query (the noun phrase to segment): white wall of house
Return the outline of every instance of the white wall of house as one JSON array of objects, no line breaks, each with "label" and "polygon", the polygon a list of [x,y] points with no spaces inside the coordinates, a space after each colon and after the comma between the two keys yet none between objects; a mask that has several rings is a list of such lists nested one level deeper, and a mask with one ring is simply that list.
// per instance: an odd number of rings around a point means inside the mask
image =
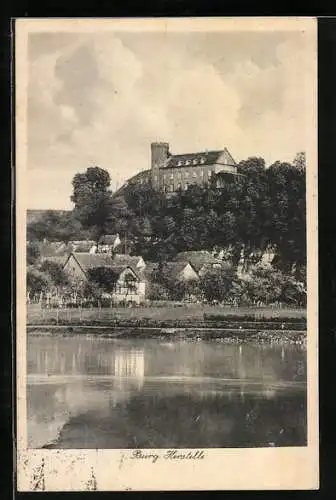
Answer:
[{"label": "white wall of house", "polygon": [[193,280],[198,280],[199,276],[198,275],[191,265],[188,263],[183,270],[179,273],[178,278],[179,279],[186,281]]},{"label": "white wall of house", "polygon": [[86,280],[86,278],[85,274],[73,256],[71,254],[65,265],[63,269],[69,276],[73,278]]}]

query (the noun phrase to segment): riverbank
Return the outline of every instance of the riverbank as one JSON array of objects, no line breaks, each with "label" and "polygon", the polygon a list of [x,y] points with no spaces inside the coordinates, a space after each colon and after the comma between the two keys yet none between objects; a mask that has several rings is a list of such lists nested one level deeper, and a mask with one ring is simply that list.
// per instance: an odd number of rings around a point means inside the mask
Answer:
[{"label": "riverbank", "polygon": [[260,308],[228,308],[208,306],[184,305],[180,307],[163,307],[123,308],[80,310],[76,309],[68,310],[42,309],[28,310],[28,321],[27,328],[29,333],[35,335],[59,334],[64,335],[97,335],[112,338],[147,338],[191,340],[215,340],[219,342],[236,343],[256,342],[267,343],[293,343],[304,344],[306,340],[306,314],[304,310],[300,310]]},{"label": "riverbank", "polygon": [[102,338],[121,339],[155,339],[167,341],[190,341],[194,342],[205,341],[213,341],[221,343],[237,343],[241,344],[248,343],[275,344],[291,344],[306,345],[306,331],[300,330],[283,330],[275,329],[271,330],[267,329],[262,330],[256,329],[194,328],[147,328],[143,327],[133,328],[127,328],[104,326],[93,326],[75,325],[71,326],[61,325],[43,325],[33,326],[31,325],[27,327],[28,335],[39,336],[51,336],[60,335],[64,337],[83,336],[98,336]]}]

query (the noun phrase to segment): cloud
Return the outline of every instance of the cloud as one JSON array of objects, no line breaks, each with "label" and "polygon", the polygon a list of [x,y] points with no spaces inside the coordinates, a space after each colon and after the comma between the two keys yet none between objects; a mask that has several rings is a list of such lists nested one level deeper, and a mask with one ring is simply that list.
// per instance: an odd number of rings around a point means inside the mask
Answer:
[{"label": "cloud", "polygon": [[[118,36],[110,33],[63,37],[59,34],[59,45],[54,34],[51,42],[38,50],[32,43],[30,62],[28,129],[29,169],[33,180],[30,184],[36,206],[69,206],[72,176],[77,172],[85,170],[89,165],[96,164],[109,171],[114,185],[141,170],[149,167],[150,141],[163,140],[170,142],[173,153],[227,147],[238,161],[252,155],[264,156],[267,162],[291,159],[297,151],[305,147],[303,85],[305,44],[296,37],[274,36],[274,44],[269,33],[267,49],[262,50],[265,39],[252,37],[249,51],[248,36],[235,38],[235,43],[226,43],[226,35],[148,35],[143,34]],[[40,48],[41,39],[34,44]],[[40,177],[41,183],[34,183]]]}]

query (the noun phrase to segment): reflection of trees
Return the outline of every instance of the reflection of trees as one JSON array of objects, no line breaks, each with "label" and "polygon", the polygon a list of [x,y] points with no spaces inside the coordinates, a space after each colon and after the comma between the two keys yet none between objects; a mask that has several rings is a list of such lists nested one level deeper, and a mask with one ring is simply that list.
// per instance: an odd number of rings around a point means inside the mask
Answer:
[{"label": "reflection of trees", "polygon": [[[127,350],[123,349],[116,351],[114,358],[114,372],[115,376],[121,379],[125,378],[128,379],[132,379],[136,384],[138,389],[142,387],[144,382],[145,370],[145,366],[144,349],[133,349]],[[119,380],[119,386],[122,386],[122,380]]]},{"label": "reflection of trees", "polygon": [[28,351],[28,372],[49,375],[57,374],[68,375],[82,374],[93,375],[113,375],[117,377],[142,380],[144,376],[146,352],[146,376],[158,376],[205,377],[263,381],[268,382],[280,380],[305,380],[305,352],[295,346],[231,345],[206,342],[176,342],[156,343],[152,341],[145,342],[140,349],[130,342],[114,343],[103,339],[65,338],[34,338]]}]

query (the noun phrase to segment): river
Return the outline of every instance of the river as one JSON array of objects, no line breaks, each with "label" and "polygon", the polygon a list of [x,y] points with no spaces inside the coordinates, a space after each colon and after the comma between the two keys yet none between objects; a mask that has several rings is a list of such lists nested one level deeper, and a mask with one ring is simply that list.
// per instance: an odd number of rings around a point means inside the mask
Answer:
[{"label": "river", "polygon": [[200,341],[121,340],[94,336],[65,336],[54,334],[28,337],[28,408],[28,447],[33,448],[157,448],[188,448],[306,446],[306,351],[304,346],[290,345],[246,344],[242,345]]}]

